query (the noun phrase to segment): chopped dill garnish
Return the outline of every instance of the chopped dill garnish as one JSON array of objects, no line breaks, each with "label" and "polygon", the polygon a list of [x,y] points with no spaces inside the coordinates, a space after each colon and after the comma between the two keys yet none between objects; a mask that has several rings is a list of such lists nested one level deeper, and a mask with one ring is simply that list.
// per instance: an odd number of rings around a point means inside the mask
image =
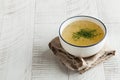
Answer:
[{"label": "chopped dill garnish", "polygon": [[80,31],[76,32],[73,33],[72,38],[75,40],[77,40],[81,38],[81,37],[89,39],[96,37],[98,34],[96,29],[92,29],[86,28],[84,29],[80,29]]}]

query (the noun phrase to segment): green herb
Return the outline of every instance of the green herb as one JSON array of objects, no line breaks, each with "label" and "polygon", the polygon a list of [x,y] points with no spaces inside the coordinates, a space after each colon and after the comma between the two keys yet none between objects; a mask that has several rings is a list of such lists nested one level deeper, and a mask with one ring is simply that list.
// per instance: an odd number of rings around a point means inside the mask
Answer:
[{"label": "green herb", "polygon": [[93,38],[98,35],[96,29],[92,29],[86,28],[84,29],[79,30],[81,31],[75,32],[74,32],[72,37],[75,41],[76,40],[82,37],[85,38],[89,39]]}]

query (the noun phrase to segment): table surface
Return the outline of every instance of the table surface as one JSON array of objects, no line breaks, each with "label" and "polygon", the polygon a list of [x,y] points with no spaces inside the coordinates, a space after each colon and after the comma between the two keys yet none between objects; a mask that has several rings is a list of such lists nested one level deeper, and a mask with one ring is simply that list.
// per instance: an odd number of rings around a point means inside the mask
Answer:
[{"label": "table surface", "polygon": [[[19,62],[21,63],[26,60],[25,57],[30,58],[31,56],[30,54],[28,57],[28,53],[32,53],[33,54],[32,65],[32,80],[85,80],[120,80],[120,56],[119,52],[120,44],[120,36],[119,38],[120,30],[119,32],[120,26],[120,4],[119,6],[120,1],[118,0],[25,0],[27,1],[21,0],[12,1],[10,0],[0,0],[0,44],[0,53],[5,53],[5,55],[13,56],[16,52],[20,54],[16,55],[23,60]],[[107,44],[112,48],[116,50],[116,55],[103,63],[100,64],[85,73],[81,75],[70,70],[63,66],[55,57],[50,50],[48,46],[48,44],[54,37],[58,36],[58,29],[62,21],[66,19],[71,16],[75,16],[76,15],[87,15],[99,18],[101,20],[104,22],[108,30],[108,35],[106,43]],[[15,67],[11,66],[6,72],[9,72],[7,79],[0,75],[0,80],[13,80],[12,78],[9,74],[12,72],[16,66]],[[26,70],[29,75],[30,71],[31,68],[29,67],[31,64],[27,65],[26,65],[22,68],[26,68],[28,67],[28,69]],[[24,73],[23,76],[26,78],[20,78],[19,80],[29,80],[29,78],[25,77]],[[9,4],[7,4],[3,7],[1,7],[3,2]],[[14,36],[13,38],[9,38],[8,36]],[[7,54],[9,53],[13,53],[11,55]],[[0,58],[0,60],[0,65],[2,62]],[[22,73],[21,70],[17,71]],[[24,53],[24,57],[23,58],[23,54],[20,53]],[[5,61],[8,58],[4,58]],[[20,59],[12,58],[16,60]],[[18,80],[17,76],[15,80]],[[13,30],[10,32],[11,28]],[[4,13],[2,12],[1,11],[4,11]],[[18,28],[15,27],[18,26]],[[17,62],[16,65],[18,65]],[[17,67],[20,68],[20,66]],[[7,7],[9,8],[4,8]],[[29,36],[32,35],[34,36]],[[19,47],[22,46],[24,47]],[[0,70],[1,72],[1,67]]]}]

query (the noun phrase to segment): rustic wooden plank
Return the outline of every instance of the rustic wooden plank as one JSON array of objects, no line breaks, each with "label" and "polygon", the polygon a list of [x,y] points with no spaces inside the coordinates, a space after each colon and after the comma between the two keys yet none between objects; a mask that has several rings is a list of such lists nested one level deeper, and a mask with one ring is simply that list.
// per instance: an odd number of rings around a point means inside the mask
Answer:
[{"label": "rustic wooden plank", "polygon": [[108,33],[107,45],[108,44],[110,44],[111,47],[117,50],[115,51],[117,52],[115,56],[109,60],[104,63],[105,74],[106,80],[120,80],[120,75],[119,77],[120,73],[120,57],[119,59],[120,55],[119,53],[120,53],[119,49],[120,47],[119,40],[120,42],[120,37],[118,37],[120,33],[119,29],[120,29],[119,25],[120,27],[120,23],[115,24],[117,23],[110,23],[105,25],[107,25]]},{"label": "rustic wooden plank", "polygon": [[120,80],[120,71],[119,73],[120,69],[120,53],[119,55],[120,51],[119,50],[120,46],[119,41],[120,41],[120,37],[118,37],[120,33],[119,28],[120,30],[119,25],[120,27],[120,12],[119,5],[120,7],[119,2],[119,0],[109,0],[111,1],[107,0],[96,0],[98,1],[97,3],[99,7],[99,10],[97,11],[101,12],[100,15],[100,16],[104,22],[108,30],[108,37],[106,42],[114,49],[116,49],[117,54],[115,54],[117,55],[104,63],[105,77],[106,80]]},{"label": "rustic wooden plank", "polygon": [[35,28],[34,35],[33,52],[33,58],[32,79],[35,80],[52,80],[50,79],[54,80],[58,79],[59,80],[59,79],[64,80],[68,80],[68,69],[66,68],[62,65],[57,60],[49,49],[48,46],[49,41],[53,38],[58,35],[58,28],[61,22],[64,18],[65,14],[64,5],[64,1],[62,0],[61,1],[59,0],[55,1],[57,0],[48,0],[47,2],[44,0],[36,0],[36,5],[35,22]]},{"label": "rustic wooden plank", "polygon": [[111,1],[107,0],[97,0],[97,5],[98,3],[97,7],[98,5],[98,10],[100,14],[100,16],[105,23],[119,23],[120,21],[120,14],[119,16],[120,12],[120,7],[119,9],[120,5],[119,6],[120,1],[118,0],[109,0]]},{"label": "rustic wooden plank", "polygon": [[32,0],[25,0],[27,1],[21,0],[16,0],[12,1],[8,0],[1,0],[4,2],[0,3],[3,7],[3,10],[0,11],[1,12],[0,15],[1,15],[0,20],[0,39],[0,80],[31,80],[31,74],[32,56],[32,48],[33,36],[34,18],[34,1]]}]

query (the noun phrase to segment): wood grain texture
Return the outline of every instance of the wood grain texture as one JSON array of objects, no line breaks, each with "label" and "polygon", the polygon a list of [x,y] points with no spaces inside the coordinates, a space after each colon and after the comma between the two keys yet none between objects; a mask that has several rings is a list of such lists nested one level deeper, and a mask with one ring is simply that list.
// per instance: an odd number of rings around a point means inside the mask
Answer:
[{"label": "wood grain texture", "polygon": [[120,30],[119,32],[120,28],[120,14],[119,16],[120,12],[120,7],[119,9],[120,5],[119,6],[120,1],[118,0],[97,0],[97,5],[98,3],[99,9],[98,7],[100,17],[105,24],[108,30],[106,31],[108,31],[108,35],[107,35],[108,37],[106,42],[112,47],[110,48],[116,49],[117,54],[115,54],[117,55],[104,63],[105,79],[108,80],[120,80],[120,57],[119,59],[120,55],[119,53],[120,53],[119,49],[120,51],[119,47],[120,49],[120,43],[119,45],[120,41],[120,36],[119,38]]},{"label": "wood grain texture", "polygon": [[120,57],[119,59],[120,55],[120,53],[119,55],[120,51],[119,52],[120,48],[119,50],[120,47],[120,43],[119,45],[120,37],[118,37],[120,33],[119,29],[120,31],[120,26],[119,28],[120,24],[120,23],[115,24],[117,23],[108,23],[110,24],[106,23],[108,30],[108,35],[107,44],[110,44],[111,47],[115,49],[116,49],[117,54],[112,58],[104,63],[104,67],[106,80],[120,80],[120,75],[119,77],[120,73]]},{"label": "wood grain texture", "polygon": [[27,1],[21,0],[13,0],[15,1],[9,0],[0,0],[1,1],[3,1],[0,4],[2,7],[1,9],[0,7],[0,80],[31,80],[31,75],[32,51],[33,34],[33,30],[34,24],[33,25],[34,19],[34,1],[32,0],[25,0]]},{"label": "wood grain texture", "polygon": [[120,5],[119,6],[120,1],[118,0],[109,0],[111,1],[107,0],[96,0],[97,2],[98,10],[100,18],[104,21],[102,22],[109,23],[119,23],[120,21],[120,14],[119,16],[120,12],[120,7],[119,9]]}]

